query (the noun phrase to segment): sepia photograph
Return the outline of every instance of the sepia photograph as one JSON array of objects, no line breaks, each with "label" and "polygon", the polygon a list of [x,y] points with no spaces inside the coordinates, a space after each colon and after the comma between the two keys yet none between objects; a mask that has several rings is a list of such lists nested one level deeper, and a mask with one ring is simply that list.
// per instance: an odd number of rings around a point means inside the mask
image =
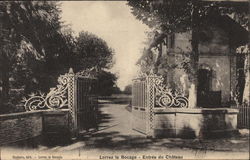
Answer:
[{"label": "sepia photograph", "polygon": [[1,0],[0,5],[0,160],[140,160],[221,159],[228,160],[235,159],[249,160],[250,99],[250,36],[249,31],[250,0],[88,0],[68,1],[60,0],[51,1],[29,0]]}]

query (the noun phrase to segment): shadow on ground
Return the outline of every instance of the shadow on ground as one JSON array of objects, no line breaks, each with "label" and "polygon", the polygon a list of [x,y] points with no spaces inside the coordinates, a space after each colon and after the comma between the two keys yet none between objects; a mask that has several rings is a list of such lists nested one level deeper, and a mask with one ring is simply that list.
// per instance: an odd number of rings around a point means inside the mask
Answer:
[{"label": "shadow on ground", "polygon": [[136,150],[134,149],[145,150],[149,149],[152,150],[156,150],[170,148],[176,148],[180,149],[184,148],[195,149],[205,150],[224,151],[240,151],[244,152],[249,150],[249,137],[234,137],[230,139],[215,139],[211,140],[183,139],[174,138],[162,139],[144,138],[146,137],[140,136],[122,135],[118,132],[108,132],[96,133],[90,136],[86,137],[82,137],[81,141],[84,141],[85,145],[81,148],[88,149],[97,148],[101,149],[118,150]]},{"label": "shadow on ground", "polygon": [[[249,150],[249,129],[247,134],[241,134],[231,138],[209,139],[200,140],[198,139],[191,139],[169,138],[164,138],[160,139],[152,138],[147,138],[143,135],[137,134],[138,135],[129,134],[125,134],[111,128],[115,126],[111,126],[107,124],[114,120],[114,115],[109,114],[102,112],[102,108],[100,108],[105,106],[100,104],[98,127],[99,125],[99,130],[93,133],[81,136],[78,140],[78,142],[84,142],[82,146],[77,147],[86,150],[90,150],[94,148],[104,150],[146,150],[148,149],[153,150],[159,150],[168,148],[179,149],[185,148],[194,149],[204,150],[227,151],[240,151],[244,152]],[[124,111],[128,112],[124,107]]]}]

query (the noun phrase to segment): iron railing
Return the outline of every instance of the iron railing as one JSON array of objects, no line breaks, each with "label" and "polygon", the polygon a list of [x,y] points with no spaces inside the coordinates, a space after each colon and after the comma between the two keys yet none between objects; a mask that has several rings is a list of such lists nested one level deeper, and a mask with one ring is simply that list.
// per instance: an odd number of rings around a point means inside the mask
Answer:
[{"label": "iron railing", "polygon": [[237,120],[238,122],[238,128],[246,128],[250,129],[250,106],[249,106],[245,104],[238,106],[239,112]]},{"label": "iron railing", "polygon": [[147,88],[146,81],[142,79],[137,79],[133,81],[132,90],[132,106],[136,108],[138,108],[145,109],[146,107],[147,92]]}]

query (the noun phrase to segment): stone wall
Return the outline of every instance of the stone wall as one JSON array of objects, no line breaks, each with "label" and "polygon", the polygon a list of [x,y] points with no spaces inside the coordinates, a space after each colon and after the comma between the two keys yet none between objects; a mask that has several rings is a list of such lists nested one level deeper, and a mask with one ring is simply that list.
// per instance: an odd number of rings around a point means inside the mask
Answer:
[{"label": "stone wall", "polygon": [[69,132],[68,113],[67,109],[66,111],[59,110],[57,111],[35,111],[16,113],[1,115],[0,116],[0,145],[3,144],[11,143],[26,140],[44,135],[47,135],[53,133],[59,135],[66,135],[63,133]]},{"label": "stone wall", "polygon": [[39,136],[42,134],[43,125],[42,120],[43,122],[42,116],[42,112],[36,111],[31,112],[17,113],[2,115],[0,115],[0,144],[9,143],[23,140]]},{"label": "stone wall", "polygon": [[202,54],[217,55],[229,55],[230,53],[229,39],[229,35],[222,29],[221,28],[211,25],[203,28],[200,32],[199,50],[199,52],[202,56]]},{"label": "stone wall", "polygon": [[181,109],[168,108],[164,109],[154,109],[154,137],[171,137],[194,138],[214,138],[219,136],[223,136],[230,135],[237,132],[237,118],[238,110],[234,109],[223,108],[209,109]]},{"label": "stone wall", "polygon": [[68,110],[56,110],[54,111],[47,111],[43,112],[43,132],[44,140],[46,144],[51,144],[66,143],[70,141],[71,136],[69,122],[69,114]]}]

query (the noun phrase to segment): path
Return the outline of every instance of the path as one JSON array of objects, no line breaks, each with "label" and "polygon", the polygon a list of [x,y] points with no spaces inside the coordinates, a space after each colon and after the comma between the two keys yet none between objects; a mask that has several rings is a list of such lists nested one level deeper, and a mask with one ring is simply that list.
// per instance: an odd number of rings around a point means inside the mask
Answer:
[{"label": "path", "polygon": [[127,105],[128,104],[101,104],[100,107],[101,122],[99,126],[99,128],[100,132],[97,133],[100,133],[117,132],[117,134],[121,135],[125,135],[129,136],[131,135],[135,136],[136,134],[138,136],[142,135],[137,132],[132,130],[132,113],[125,109]]}]

